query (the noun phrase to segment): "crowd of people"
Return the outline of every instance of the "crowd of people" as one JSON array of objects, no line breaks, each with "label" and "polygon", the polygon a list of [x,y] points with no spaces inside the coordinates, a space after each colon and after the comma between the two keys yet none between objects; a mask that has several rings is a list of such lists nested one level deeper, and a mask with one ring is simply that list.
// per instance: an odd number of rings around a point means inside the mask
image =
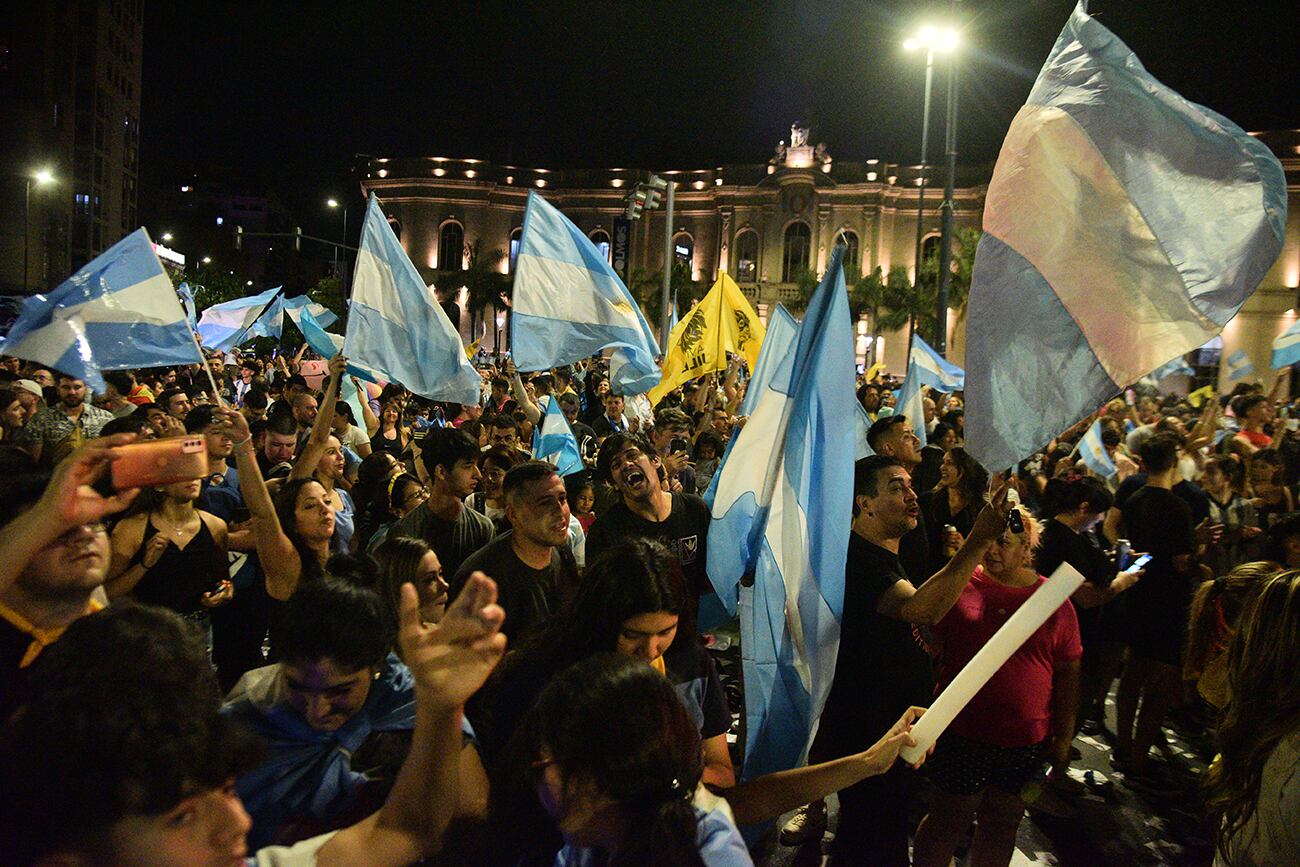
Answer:
[{"label": "crowd of people", "polygon": [[[832,794],[840,806],[832,863],[945,865],[964,846],[973,865],[1008,864],[1025,811],[1044,787],[1070,798],[1076,734],[1105,737],[1115,778],[1137,792],[1198,791],[1222,864],[1277,864],[1300,858],[1300,570],[1300,411],[1248,385],[1199,406],[1141,383],[1014,468],[983,468],[964,448],[962,395],[930,393],[917,420],[895,412],[892,382],[858,382],[872,454],[856,461],[840,647],[833,683],[805,767],[741,779],[746,711],[731,638],[706,569],[710,514],[705,498],[730,441],[742,430],[746,371],[738,359],[650,404],[644,395],[618,395],[600,358],[536,374],[483,359],[480,403],[446,405],[352,379],[345,358],[298,355],[208,352],[209,367],[105,372],[102,395],[74,377],[12,357],[0,366],[0,792],[0,862],[20,864],[128,863],[391,864],[760,864],[778,845],[822,840]],[[925,708],[1062,563],[1086,581],[993,676],[916,766],[897,759]],[[205,471],[135,489],[114,484],[112,467],[129,445],[186,436],[203,444]],[[559,401],[584,467],[563,477],[530,448],[550,401]],[[1159,757],[1170,724],[1204,745],[1213,761],[1201,785]],[[1079,441],[1096,420],[1114,472],[1104,477],[1079,457]]]}]

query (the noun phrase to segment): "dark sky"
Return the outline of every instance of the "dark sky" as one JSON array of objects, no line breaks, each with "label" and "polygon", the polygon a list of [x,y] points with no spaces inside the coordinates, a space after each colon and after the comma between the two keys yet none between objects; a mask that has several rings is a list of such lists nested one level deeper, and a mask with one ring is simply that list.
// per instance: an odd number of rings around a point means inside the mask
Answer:
[{"label": "dark sky", "polygon": [[[765,160],[798,118],[841,159],[917,160],[924,61],[901,50],[898,44],[934,4],[904,0],[853,0],[577,2],[400,2],[301,3],[220,1],[197,3],[149,3],[145,15],[142,166],[146,182],[169,182],[212,165],[227,166],[251,180],[273,186],[293,208],[345,189],[352,154],[471,156],[543,167],[618,166],[689,168]],[[1300,29],[1286,2],[1212,3],[1193,0],[1093,0],[1090,11],[1128,43],[1156,76],[1189,98],[1212,107],[1249,129],[1300,127],[1300,80],[1296,68]],[[962,163],[992,162],[1009,123],[1074,4],[1068,0],[967,0],[959,147]],[[930,154],[937,159],[942,138],[942,73],[937,75]]]}]

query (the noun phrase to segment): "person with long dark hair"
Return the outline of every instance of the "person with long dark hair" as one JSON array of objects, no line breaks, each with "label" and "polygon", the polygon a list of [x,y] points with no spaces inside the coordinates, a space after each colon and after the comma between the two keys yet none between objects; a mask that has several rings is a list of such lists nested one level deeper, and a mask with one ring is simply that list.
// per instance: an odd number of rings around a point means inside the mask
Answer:
[{"label": "person with long dark hair", "polygon": [[[969,533],[984,502],[983,498],[988,482],[988,473],[962,447],[953,447],[944,454],[941,461],[939,483],[933,490],[918,494],[919,504],[924,514],[925,525],[931,551],[931,566],[938,567],[948,562]],[[944,530],[947,526],[953,527],[956,531]]]},{"label": "person with long dark hair", "polygon": [[356,507],[346,488],[345,471],[346,464],[341,441],[332,432],[332,424],[338,402],[337,395],[347,360],[340,353],[329,360],[330,377],[322,402],[322,407],[317,413],[307,438],[296,459],[289,479],[313,478],[324,489],[326,497],[335,513],[335,531],[331,543],[333,551],[349,551],[356,547],[351,543],[355,529]]},{"label": "person with long dark hair", "polygon": [[236,411],[225,408],[216,412],[226,423],[233,442],[241,490],[251,515],[259,560],[265,576],[267,593],[274,599],[285,600],[293,595],[301,581],[319,577],[330,554],[335,527],[335,511],[323,486],[313,478],[292,479],[285,483],[272,500],[255,456],[247,421]]},{"label": "person with long dark hair", "polygon": [[1217,735],[1218,756],[1204,776],[1208,810],[1216,842],[1216,864],[1237,866],[1294,863],[1300,848],[1300,571],[1291,570],[1266,578],[1243,610],[1228,650],[1227,677],[1228,699]]},{"label": "person with long dark hair", "polygon": [[509,748],[512,759],[493,791],[493,808],[500,823],[514,821],[511,804],[529,798],[543,809],[562,835],[564,846],[547,863],[566,865],[749,865],[753,863],[724,802],[701,785],[704,767],[697,728],[670,684],[652,668],[622,654],[604,652],[579,662],[552,679],[525,717]]}]

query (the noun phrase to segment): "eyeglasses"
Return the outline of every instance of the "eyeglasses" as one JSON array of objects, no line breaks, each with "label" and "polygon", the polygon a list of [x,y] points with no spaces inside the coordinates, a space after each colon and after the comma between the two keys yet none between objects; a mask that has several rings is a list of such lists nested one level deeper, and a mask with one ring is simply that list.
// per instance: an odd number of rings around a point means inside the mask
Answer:
[{"label": "eyeglasses", "polygon": [[418,505],[428,499],[430,493],[427,488],[422,487],[404,499],[403,504],[409,506]]}]

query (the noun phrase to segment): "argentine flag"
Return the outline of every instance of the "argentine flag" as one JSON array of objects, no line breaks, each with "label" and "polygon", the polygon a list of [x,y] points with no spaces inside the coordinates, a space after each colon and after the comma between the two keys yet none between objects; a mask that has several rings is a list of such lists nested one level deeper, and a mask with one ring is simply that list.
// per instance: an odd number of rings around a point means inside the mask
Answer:
[{"label": "argentine flag", "polygon": [[[946,393],[961,390],[965,387],[965,372],[959,367],[949,362],[941,356],[918,335],[913,334],[909,357],[908,379],[912,377],[912,370],[915,369],[918,383]],[[916,424],[919,419],[912,419]]]},{"label": "argentine flag", "polygon": [[1228,381],[1235,382],[1254,373],[1253,365],[1244,349],[1239,348],[1227,357],[1224,362],[1228,371]]},{"label": "argentine flag", "polygon": [[1300,361],[1300,320],[1284,331],[1272,344],[1271,368],[1276,369],[1288,367]]},{"label": "argentine flag", "polygon": [[[853,337],[848,310],[840,246],[813,298],[788,358],[789,377],[777,373],[764,388],[721,469],[712,504],[707,570],[722,603],[730,610],[740,609],[748,737],[743,777],[748,778],[797,766],[805,761],[814,728],[832,683],[838,650],[852,503],[853,468],[858,437],[855,426],[844,422],[855,414]],[[752,572],[754,586],[739,588],[739,577]]]},{"label": "argentine flag", "polygon": [[322,304],[312,301],[308,295],[301,295],[291,298],[285,298],[283,302],[283,310],[297,326],[304,308],[310,312],[319,326],[328,327],[336,322],[338,318],[335,314]]},{"label": "argentine flag", "polygon": [[197,329],[202,343],[205,347],[227,351],[255,336],[279,336],[280,330],[276,324],[281,313],[280,302],[281,287],[274,287],[256,295],[235,299],[208,307],[202,313],[198,322]]},{"label": "argentine flag", "polygon": [[519,371],[536,371],[569,364],[612,347],[610,365],[612,390],[627,395],[644,393],[659,382],[662,374],[655,360],[661,352],[651,330],[630,292],[589,238],[552,205],[536,193],[530,191],[517,255],[510,321],[512,357]]},{"label": "argentine flag", "polygon": [[534,432],[533,454],[536,459],[547,461],[556,466],[558,474],[563,477],[581,471],[585,468],[576,439],[563,413],[558,400],[552,399],[547,401],[547,407],[540,424]]},{"label": "argentine flag", "polygon": [[1183,355],[1179,355],[1155,370],[1150,374],[1154,379],[1158,381],[1173,375],[1195,376],[1195,370],[1187,363]]},{"label": "argentine flag", "polygon": [[1101,422],[1099,418],[1088,429],[1080,441],[1079,446],[1080,456],[1087,468],[1103,479],[1110,479],[1118,473],[1117,467],[1105,449],[1101,435]]},{"label": "argentine flag", "polygon": [[398,383],[426,399],[473,405],[479,403],[481,378],[468,361],[461,339],[406,254],[383,213],[376,196],[372,193],[368,204],[352,282],[352,295],[343,350],[358,368],[369,369],[380,378]]},{"label": "argentine flag", "polygon": [[0,353],[44,364],[58,371],[80,378],[97,393],[106,390],[100,371],[170,365],[185,365],[203,362],[177,293],[157,257],[143,227],[123,238],[48,294],[38,294],[25,299],[19,315],[6,338],[0,341]]},{"label": "argentine flag", "polygon": [[1151,76],[1128,47],[1087,13],[1087,2],[1078,3],[1007,134],[988,189],[968,308],[966,444],[983,467],[1012,467],[1102,403],[1167,360],[1197,348],[1221,330],[1255,289],[1282,251],[1288,192],[1280,161],[1265,146],[1222,115],[1187,101]]}]

